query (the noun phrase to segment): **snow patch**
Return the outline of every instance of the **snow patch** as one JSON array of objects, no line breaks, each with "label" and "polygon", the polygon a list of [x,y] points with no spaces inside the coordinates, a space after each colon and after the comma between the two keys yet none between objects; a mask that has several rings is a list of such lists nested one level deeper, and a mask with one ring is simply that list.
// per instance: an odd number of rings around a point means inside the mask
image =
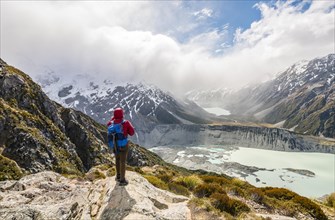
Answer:
[{"label": "snow patch", "polygon": [[282,128],[286,120],[284,120],[279,122],[273,125],[276,127],[281,128]]},{"label": "snow patch", "polygon": [[[287,130],[291,131],[294,131],[295,129],[298,125],[296,125],[294,126]],[[305,133],[306,133],[306,132],[305,131]]]}]

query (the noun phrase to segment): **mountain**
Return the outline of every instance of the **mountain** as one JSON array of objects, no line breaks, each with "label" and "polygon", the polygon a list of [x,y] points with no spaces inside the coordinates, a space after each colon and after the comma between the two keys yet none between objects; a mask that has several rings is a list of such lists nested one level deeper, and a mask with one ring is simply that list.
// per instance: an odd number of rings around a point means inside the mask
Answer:
[{"label": "mountain", "polygon": [[172,95],[164,91],[153,85],[143,83],[133,84],[117,85],[108,80],[104,80],[93,78],[89,76],[77,75],[70,79],[65,77],[58,77],[53,74],[49,74],[39,78],[38,80],[46,94],[54,100],[68,107],[74,108],[88,115],[100,123],[104,124],[111,118],[114,108],[121,107],[125,110],[125,118],[132,121],[137,131],[138,138],[137,142],[143,143],[143,134],[151,131],[156,125],[163,124],[178,124],[209,123],[214,116],[205,111],[193,102],[188,100],[181,100],[177,99]]},{"label": "mountain", "polygon": [[[0,171],[0,219],[123,219],[176,219],[195,219],[200,216],[206,219],[234,218],[244,217],[252,219],[258,216],[285,219],[291,219],[287,216],[311,219],[326,219],[334,213],[323,205],[310,200],[286,189],[276,188],[257,188],[243,181],[225,175],[221,175],[200,170],[191,171],[165,162],[155,154],[137,145],[131,144],[128,160],[128,170],[126,175],[131,184],[123,188],[115,183],[114,159],[107,151],[105,126],[97,123],[87,115],[69,108],[65,108],[48,98],[39,85],[33,82],[29,76],[0,60]],[[64,174],[59,175],[53,171]]]},{"label": "mountain", "polygon": [[19,70],[7,64],[1,60],[0,67],[0,146],[2,157],[15,161],[18,167],[25,172],[33,173],[44,170],[53,170],[61,173],[76,174],[81,173],[86,171],[95,165],[111,161],[110,157],[106,156],[107,147],[105,145],[106,132],[104,127],[96,122],[92,119],[81,112],[65,108],[48,98],[37,84],[33,82],[31,78]]},{"label": "mountain", "polygon": [[[87,171],[94,166],[106,163],[113,163],[114,159],[110,153],[106,144],[106,139],[107,135],[105,126],[98,123],[90,117],[79,111],[64,107],[48,98],[39,85],[32,81],[29,76],[14,67],[7,65],[4,61],[0,59],[0,162],[1,166],[0,171],[0,180],[7,179],[17,179],[26,173],[34,173],[46,170],[50,170],[66,174],[74,174],[79,175]],[[154,165],[160,161],[154,154],[144,152],[142,147],[132,144],[128,154],[128,164],[135,166],[143,166]]]},{"label": "mountain", "polygon": [[[231,92],[224,90],[204,91],[200,97],[194,93],[188,94],[190,99],[196,101],[200,105],[208,105],[210,104],[222,107],[229,110],[232,114],[245,118],[249,117],[249,120],[274,124],[300,133],[335,138],[335,59],[335,54],[331,54],[321,58],[317,58],[310,61],[302,61],[293,65],[283,72],[279,74],[273,79],[257,85],[249,86],[237,91]],[[210,100],[211,95],[214,98]]]}]

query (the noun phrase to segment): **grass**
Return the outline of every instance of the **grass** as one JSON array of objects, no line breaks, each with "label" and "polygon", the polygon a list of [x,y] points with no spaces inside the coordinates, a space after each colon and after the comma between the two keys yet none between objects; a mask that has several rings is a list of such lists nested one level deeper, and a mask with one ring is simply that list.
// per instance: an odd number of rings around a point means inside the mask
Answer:
[{"label": "grass", "polygon": [[217,193],[226,193],[221,186],[217,183],[205,183],[198,186],[194,189],[194,193],[197,197],[201,198],[206,197],[210,197],[212,194]]},{"label": "grass", "polygon": [[20,179],[23,175],[23,173],[20,168],[16,163],[16,162],[2,155],[0,155],[0,181],[7,180],[16,180]]},{"label": "grass", "polygon": [[327,197],[326,201],[326,205],[335,209],[335,192],[333,193]]},{"label": "grass", "polygon": [[[221,213],[220,215],[228,219],[244,219],[240,216],[245,216],[250,212],[250,208],[246,204],[240,200],[231,198],[226,192],[230,194],[246,200],[251,200],[264,206],[271,212],[276,212],[280,214],[297,218],[300,213],[313,218],[322,220],[327,218],[319,206],[307,198],[301,196],[287,189],[270,187],[262,188],[257,188],[244,181],[236,178],[232,178],[224,175],[220,175],[203,171],[190,171],[185,175],[169,166],[156,165],[155,168],[147,169],[150,174],[146,174],[142,169],[141,174],[151,183],[156,187],[173,192],[177,194],[188,196],[192,198],[189,203],[209,212]],[[329,203],[332,204],[334,199],[332,196]]]},{"label": "grass", "polygon": [[284,188],[264,187],[262,190],[265,196],[270,199],[265,199],[265,203],[270,207],[282,209],[289,213],[286,215],[295,216],[299,212],[307,214],[316,219],[320,220],[324,220],[328,219],[324,213],[321,209],[320,206],[315,203],[309,199]]},{"label": "grass", "polygon": [[190,195],[190,193],[187,188],[179,184],[172,182],[173,183],[168,183],[168,187],[171,192],[181,195],[188,196]]},{"label": "grass", "polygon": [[215,193],[210,196],[211,201],[211,204],[216,208],[223,212],[226,212],[234,216],[237,216],[244,212],[248,212],[251,210],[250,209],[247,205],[240,201],[235,199],[231,199],[231,198],[226,195],[228,194],[222,193]]},{"label": "grass", "polygon": [[192,176],[181,176],[176,179],[175,182],[180,184],[190,190],[192,190],[199,185],[203,183],[202,179],[195,175],[190,175]]},{"label": "grass", "polygon": [[96,168],[92,168],[85,176],[86,179],[93,182],[93,181],[101,179],[105,179],[106,177],[106,175],[100,170]]},{"label": "grass", "polygon": [[143,175],[143,177],[147,179],[150,183],[156,187],[161,188],[159,189],[167,190],[169,188],[167,184],[163,181],[157,177],[156,176],[148,175]]}]

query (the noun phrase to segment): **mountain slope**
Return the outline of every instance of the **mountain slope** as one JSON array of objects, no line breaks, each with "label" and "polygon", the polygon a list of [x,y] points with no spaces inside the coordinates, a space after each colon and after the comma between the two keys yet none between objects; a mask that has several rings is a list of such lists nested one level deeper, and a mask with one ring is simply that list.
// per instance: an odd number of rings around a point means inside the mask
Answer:
[{"label": "mountain slope", "polygon": [[[227,93],[225,90],[220,97],[217,93],[215,97],[219,97],[205,103],[198,103],[201,105],[207,105],[210,103],[226,108],[235,116],[247,117],[251,120],[275,124],[279,123],[283,127],[304,134],[318,135],[335,138],[335,92],[335,53],[330,55],[309,61],[303,61],[295,64],[283,72],[277,75],[274,79],[252,87],[246,87],[238,91]],[[218,92],[216,89],[215,91],[207,91],[205,98]],[[197,98],[193,95],[189,98],[193,99]],[[202,97],[197,97],[201,102]]]},{"label": "mountain slope", "polygon": [[111,160],[105,153],[108,150],[104,143],[106,134],[104,126],[100,125],[90,118],[79,112],[71,109],[67,109],[52,101],[44,94],[39,86],[30,79],[27,75],[15,68],[8,65],[1,60],[0,67],[0,109],[0,144],[1,154],[5,157],[15,161],[19,167],[28,172],[36,172],[44,170],[53,170],[63,173],[81,173],[93,166],[98,164],[107,162]]},{"label": "mountain slope", "polygon": [[157,124],[187,124],[198,123],[202,124],[211,122],[212,115],[209,114],[193,102],[186,100],[179,100],[175,98],[170,94],[153,85],[149,85],[144,83],[135,84],[117,85],[107,80],[103,80],[80,75],[75,76],[57,77],[53,75],[47,75],[38,79],[43,89],[49,97],[65,106],[74,108],[90,116],[98,122],[105,124],[111,118],[114,108],[121,107],[125,110],[125,118],[131,121],[136,128],[139,138],[138,142],[142,143],[143,135],[141,134],[152,130]]},{"label": "mountain slope", "polygon": [[[104,143],[105,127],[84,114],[74,110],[65,108],[50,100],[30,78],[20,71],[8,65],[1,60],[0,64],[0,109],[1,113],[0,124],[0,146],[1,150],[0,161],[0,180],[7,179],[21,179],[17,181],[0,181],[0,215],[2,219],[22,218],[29,219],[57,219],[61,218],[76,219],[94,218],[109,219],[113,217],[129,219],[133,218],[172,219],[176,217],[183,219],[189,219],[189,212],[197,218],[199,211],[210,219],[226,216],[235,217],[242,216],[255,217],[255,213],[263,215],[269,212],[283,214],[288,213],[292,216],[302,216],[309,218],[327,219],[325,215],[318,205],[306,198],[284,189],[267,188],[259,189],[245,182],[224,175],[220,175],[200,170],[192,171],[169,164],[165,162],[155,154],[141,147],[131,144],[129,164],[135,166],[127,168],[140,173],[143,177],[128,171],[126,175],[131,183],[125,188],[117,185],[114,180],[115,170],[112,159],[107,152],[107,147]],[[46,170],[51,170],[70,175],[73,179],[67,179],[53,172],[40,172]],[[196,198],[186,206],[191,194]],[[282,200],[276,197],[278,193],[286,198]],[[294,210],[286,206],[287,202],[291,204]],[[257,207],[261,207],[264,212],[258,212]],[[185,195],[180,197],[170,192]],[[25,174],[39,172],[30,176]],[[210,214],[208,210],[216,210]],[[203,194],[209,190],[210,194]],[[201,204],[206,204],[205,208]]]}]

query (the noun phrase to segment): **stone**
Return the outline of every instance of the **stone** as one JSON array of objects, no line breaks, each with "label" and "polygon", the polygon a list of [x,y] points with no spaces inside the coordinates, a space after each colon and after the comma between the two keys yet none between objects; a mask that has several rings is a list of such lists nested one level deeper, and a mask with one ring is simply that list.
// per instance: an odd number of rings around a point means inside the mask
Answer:
[{"label": "stone", "polygon": [[[114,177],[108,177],[91,181],[83,179],[69,179],[51,171],[50,170],[26,176],[17,181],[4,181],[0,182],[0,218],[5,220],[10,219],[18,219],[23,220],[34,219],[90,219],[94,218],[99,219],[151,219],[190,219],[190,211],[187,205],[189,199],[183,196],[177,195],[167,191],[159,189],[150,184],[147,180],[137,173],[129,171],[125,174],[130,184],[124,187],[117,184]],[[18,190],[13,186],[24,186]]]}]

